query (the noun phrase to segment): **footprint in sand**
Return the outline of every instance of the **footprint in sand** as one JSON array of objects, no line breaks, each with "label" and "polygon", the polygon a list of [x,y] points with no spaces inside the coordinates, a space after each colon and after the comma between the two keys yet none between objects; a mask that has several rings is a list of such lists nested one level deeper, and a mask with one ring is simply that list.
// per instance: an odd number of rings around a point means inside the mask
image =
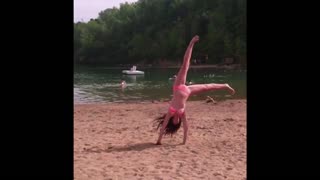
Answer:
[{"label": "footprint in sand", "polygon": [[128,129],[129,128],[123,128],[120,130],[124,131]]},{"label": "footprint in sand", "polygon": [[158,169],[170,169],[172,168],[168,166],[156,165],[155,167]]},{"label": "footprint in sand", "polygon": [[198,154],[198,152],[194,150],[191,150],[192,153],[197,154]]},{"label": "footprint in sand", "polygon": [[243,165],[242,161],[237,161],[236,164],[237,167],[241,167]]},{"label": "footprint in sand", "polygon": [[201,171],[201,173],[207,172],[207,169],[202,168]]},{"label": "footprint in sand", "polygon": [[164,179],[158,176],[155,176],[155,180],[162,180]]},{"label": "footprint in sand", "polygon": [[214,149],[209,153],[214,154],[218,154],[219,153],[219,149],[216,148]]},{"label": "footprint in sand", "polygon": [[222,121],[224,121],[228,122],[233,121],[235,120],[232,118],[227,118]]},{"label": "footprint in sand", "polygon": [[180,168],[184,166],[183,163],[179,162],[179,168]]},{"label": "footprint in sand", "polygon": [[163,170],[160,172],[165,173],[169,173],[169,171],[167,170]]},{"label": "footprint in sand", "polygon": [[153,173],[158,173],[158,171],[156,170],[153,170],[149,172]]},{"label": "footprint in sand", "polygon": [[232,167],[227,167],[226,169],[229,171],[233,169]]},{"label": "footprint in sand", "polygon": [[215,178],[213,179],[217,180],[221,180],[225,179],[225,178],[222,174],[218,173],[214,173]]}]

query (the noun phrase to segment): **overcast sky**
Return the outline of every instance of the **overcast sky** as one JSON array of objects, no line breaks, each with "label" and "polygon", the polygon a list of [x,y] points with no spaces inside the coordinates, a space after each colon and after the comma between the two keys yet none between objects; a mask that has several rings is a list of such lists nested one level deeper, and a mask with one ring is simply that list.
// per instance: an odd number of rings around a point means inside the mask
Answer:
[{"label": "overcast sky", "polygon": [[127,2],[129,3],[138,1],[136,0],[74,0],[74,22],[82,21],[86,22],[90,20],[92,18],[97,18],[99,13],[100,12],[108,8],[116,7],[119,8],[120,4],[121,3]]}]

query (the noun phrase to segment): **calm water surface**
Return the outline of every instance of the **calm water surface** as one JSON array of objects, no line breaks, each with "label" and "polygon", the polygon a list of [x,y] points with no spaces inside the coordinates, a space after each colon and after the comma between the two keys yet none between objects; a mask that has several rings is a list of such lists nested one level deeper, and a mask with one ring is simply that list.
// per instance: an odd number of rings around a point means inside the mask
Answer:
[{"label": "calm water surface", "polygon": [[[123,102],[133,101],[137,102],[155,100],[170,100],[172,96],[172,82],[169,78],[178,72],[178,69],[149,68],[143,69],[137,69],[144,71],[145,75],[124,75],[120,72],[126,68],[97,67],[80,66],[76,66],[74,70],[74,104],[96,103]],[[208,83],[229,83],[236,91],[235,95],[231,96],[225,91],[206,92],[206,93],[190,97],[188,101],[197,100],[205,100],[207,95],[219,99],[246,99],[246,71],[242,70],[230,71],[208,68],[194,69],[190,68],[188,72],[187,81],[197,84]],[[127,86],[123,91],[120,87],[120,82],[122,78],[127,82]]]}]

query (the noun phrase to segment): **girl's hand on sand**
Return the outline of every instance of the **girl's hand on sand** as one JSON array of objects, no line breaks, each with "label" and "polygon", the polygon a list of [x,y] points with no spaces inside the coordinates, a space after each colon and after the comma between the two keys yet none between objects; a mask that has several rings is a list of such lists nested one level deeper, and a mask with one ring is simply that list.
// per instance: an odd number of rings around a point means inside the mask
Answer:
[{"label": "girl's hand on sand", "polygon": [[157,142],[156,145],[161,145],[161,143],[159,142]]}]

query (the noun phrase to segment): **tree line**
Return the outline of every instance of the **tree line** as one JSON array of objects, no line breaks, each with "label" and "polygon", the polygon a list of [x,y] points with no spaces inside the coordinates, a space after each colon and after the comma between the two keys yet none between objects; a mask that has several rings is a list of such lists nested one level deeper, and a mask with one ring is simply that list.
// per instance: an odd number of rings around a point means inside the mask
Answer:
[{"label": "tree line", "polygon": [[231,58],[237,63],[246,64],[246,0],[139,0],[134,3],[122,3],[119,8],[110,8],[100,12],[98,18],[92,19],[88,22],[78,22],[74,23],[74,62],[77,64],[98,64],[100,63],[112,65],[140,63],[141,64],[156,64],[160,62],[164,62],[176,63],[181,62],[186,48],[192,37],[196,34],[200,36],[200,42],[194,48],[193,57],[201,62],[209,64],[217,64],[223,62],[224,59]]}]

